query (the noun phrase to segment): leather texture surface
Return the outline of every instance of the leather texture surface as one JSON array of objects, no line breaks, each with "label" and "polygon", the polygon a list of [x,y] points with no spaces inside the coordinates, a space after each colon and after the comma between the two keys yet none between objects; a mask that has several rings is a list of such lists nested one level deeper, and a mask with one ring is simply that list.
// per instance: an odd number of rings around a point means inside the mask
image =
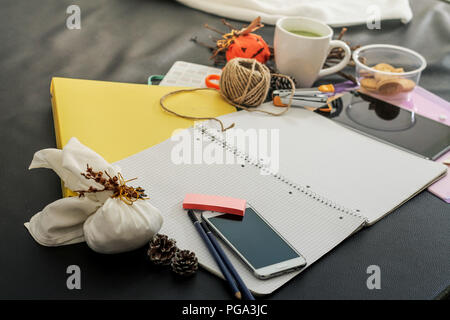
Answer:
[{"label": "leather texture surface", "polygon": [[[205,42],[210,42],[208,37],[217,35],[201,27],[204,23],[223,28],[218,17],[193,10],[172,1],[128,0],[76,1],[81,9],[81,30],[67,30],[66,25],[66,8],[73,2],[56,0],[26,1],[5,0],[0,3],[0,109],[0,139],[2,150],[0,157],[0,185],[2,196],[0,203],[0,298],[10,298],[175,299],[230,299],[226,284],[202,269],[196,277],[180,280],[167,270],[151,268],[145,260],[145,251],[141,250],[119,255],[103,255],[92,252],[85,243],[56,248],[43,247],[35,243],[22,224],[34,214],[62,195],[58,176],[47,170],[27,171],[35,150],[55,146],[49,90],[51,76],[55,76],[138,83],[146,83],[149,74],[164,74],[176,60],[181,60],[210,65],[210,51],[188,40],[194,35]],[[317,262],[310,269],[267,298],[274,299],[434,299],[449,286],[450,212],[449,206],[428,192],[423,192],[376,224],[355,234]],[[369,30],[364,26],[351,27],[344,38],[355,44],[386,43],[406,46],[422,53],[429,63],[420,80],[422,86],[450,101],[450,5],[441,1],[410,0],[415,17],[409,25],[391,21],[381,22],[381,30]],[[80,266],[82,274],[82,290],[68,290],[66,286],[66,267],[74,264]],[[381,267],[381,290],[368,290],[366,270],[371,264]],[[271,44],[273,37],[273,27],[264,27],[260,33]],[[110,130],[118,129],[119,124],[114,124]]]}]

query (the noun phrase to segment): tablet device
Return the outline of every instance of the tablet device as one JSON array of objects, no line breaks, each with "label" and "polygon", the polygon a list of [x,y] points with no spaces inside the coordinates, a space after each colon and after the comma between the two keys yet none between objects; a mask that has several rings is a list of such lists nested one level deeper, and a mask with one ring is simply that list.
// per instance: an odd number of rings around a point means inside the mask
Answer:
[{"label": "tablet device", "polygon": [[318,111],[314,111],[358,132],[421,156],[425,158],[435,160],[441,155],[450,150],[450,127],[446,125],[422,116],[410,111],[358,92],[354,91],[345,94],[341,97],[332,101],[333,112],[329,113]]}]

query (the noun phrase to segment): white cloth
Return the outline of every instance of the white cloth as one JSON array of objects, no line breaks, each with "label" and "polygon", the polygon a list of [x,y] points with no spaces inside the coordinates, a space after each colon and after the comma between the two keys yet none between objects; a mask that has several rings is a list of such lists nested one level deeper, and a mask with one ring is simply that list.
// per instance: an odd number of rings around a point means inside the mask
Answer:
[{"label": "white cloth", "polygon": [[101,202],[93,201],[87,197],[80,198],[76,197],[70,197],[57,200],[49,204],[40,212],[36,214],[31,218],[30,222],[25,225],[36,242],[45,246],[58,246],[76,243],[84,241],[83,225],[86,219],[100,208],[102,204]]},{"label": "white cloth", "polygon": [[83,227],[85,240],[89,247],[95,251],[108,254],[129,251],[140,247],[150,240],[160,229],[162,225],[162,218],[158,210],[147,201],[141,200],[134,202],[133,205],[129,205],[117,198],[110,198],[92,215],[88,217]]},{"label": "white cloth", "polygon": [[289,16],[300,16],[314,18],[335,27],[340,26],[348,26],[362,24],[366,24],[368,20],[372,22],[375,14],[382,20],[400,19],[404,24],[411,20],[413,15],[408,0],[295,0],[184,0],[176,0],[190,7],[231,19],[246,21],[251,21],[260,15],[263,23],[270,24],[275,24],[278,18]]},{"label": "white cloth", "polygon": [[[71,197],[60,199],[48,205],[40,212],[34,215],[26,226],[32,236],[39,244],[47,246],[60,246],[85,241],[95,251],[102,253],[117,253],[131,250],[141,247],[148,241],[160,230],[163,221],[160,211],[145,200],[139,200],[129,205],[118,199],[111,197],[112,191],[92,193],[86,193],[85,197]],[[102,190],[101,185],[92,180],[87,179],[80,173],[85,173],[88,165],[95,171],[107,172],[111,176],[116,176],[121,169],[110,164],[99,155],[79,142],[76,138],[72,138],[62,150],[56,149],[46,149],[36,152],[29,168],[49,168],[56,172],[64,182],[65,186],[72,190],[88,190],[91,186]]]}]

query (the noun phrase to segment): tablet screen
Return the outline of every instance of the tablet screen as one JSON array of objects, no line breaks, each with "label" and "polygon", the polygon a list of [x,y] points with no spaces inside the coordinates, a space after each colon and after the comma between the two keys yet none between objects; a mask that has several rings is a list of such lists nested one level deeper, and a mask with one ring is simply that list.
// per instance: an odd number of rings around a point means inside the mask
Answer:
[{"label": "tablet screen", "polygon": [[429,159],[436,159],[450,148],[450,127],[444,124],[419,115],[399,107],[358,92],[352,92],[346,94],[332,102],[333,110],[332,114],[320,112],[319,113],[346,126],[370,136],[405,149]]}]

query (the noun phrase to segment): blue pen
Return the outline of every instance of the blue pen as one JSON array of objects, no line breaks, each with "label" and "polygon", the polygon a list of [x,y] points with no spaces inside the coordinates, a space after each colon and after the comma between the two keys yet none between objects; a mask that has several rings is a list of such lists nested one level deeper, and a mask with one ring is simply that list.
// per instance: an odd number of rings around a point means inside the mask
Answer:
[{"label": "blue pen", "polygon": [[222,260],[219,255],[206,233],[202,227],[199,221],[192,210],[188,210],[188,214],[195,227],[208,248],[211,254],[215,260],[219,267],[221,271],[231,288],[235,297],[241,300],[242,296],[241,293],[237,287],[233,278]]},{"label": "blue pen", "polygon": [[202,221],[201,224],[212,243],[228,269],[233,276],[241,290],[243,295],[243,298],[247,300],[255,300],[255,299],[247,287],[230,261],[221,247],[216,238],[211,231],[204,221]]}]

